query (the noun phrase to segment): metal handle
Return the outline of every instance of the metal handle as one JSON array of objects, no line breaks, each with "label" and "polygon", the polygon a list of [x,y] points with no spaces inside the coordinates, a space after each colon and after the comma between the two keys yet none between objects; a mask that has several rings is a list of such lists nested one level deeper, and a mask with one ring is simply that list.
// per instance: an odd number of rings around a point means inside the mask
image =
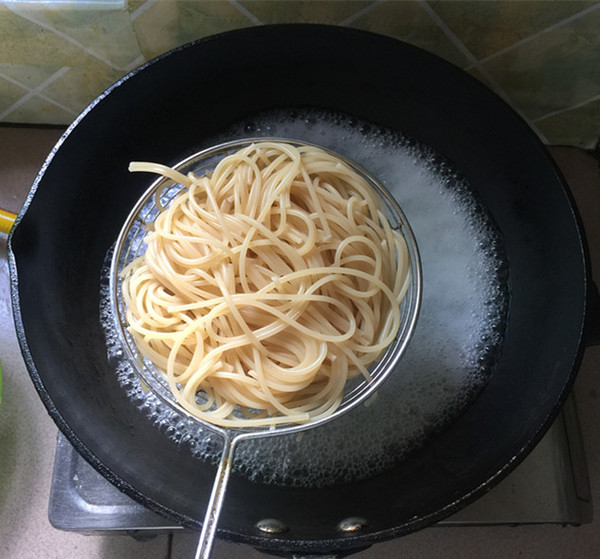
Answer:
[{"label": "metal handle", "polygon": [[225,435],[223,451],[207,508],[196,552],[195,559],[209,559],[217,529],[220,514],[230,473],[232,468],[234,449],[234,440]]}]

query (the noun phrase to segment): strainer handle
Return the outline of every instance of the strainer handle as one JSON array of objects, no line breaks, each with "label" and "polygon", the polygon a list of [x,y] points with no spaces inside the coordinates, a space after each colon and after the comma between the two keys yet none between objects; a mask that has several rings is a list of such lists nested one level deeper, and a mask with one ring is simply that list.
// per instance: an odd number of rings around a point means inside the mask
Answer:
[{"label": "strainer handle", "polygon": [[209,559],[213,545],[214,538],[217,531],[218,523],[233,462],[234,447],[233,440],[225,436],[223,449],[218,469],[205,515],[196,552],[195,559]]}]

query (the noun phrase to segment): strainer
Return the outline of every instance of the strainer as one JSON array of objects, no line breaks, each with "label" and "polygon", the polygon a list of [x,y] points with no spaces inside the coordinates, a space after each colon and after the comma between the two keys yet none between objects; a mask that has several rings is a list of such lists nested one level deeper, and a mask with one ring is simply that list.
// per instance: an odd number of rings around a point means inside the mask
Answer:
[{"label": "strainer", "polygon": [[[279,436],[314,428],[339,417],[372,397],[390,373],[394,371],[405,350],[415,326],[420,306],[422,285],[421,268],[417,244],[410,226],[403,212],[395,200],[379,182],[365,170],[344,157],[324,149],[344,162],[365,179],[379,196],[391,226],[404,236],[408,248],[411,278],[410,285],[401,305],[401,323],[397,336],[370,368],[371,380],[367,381],[360,374],[347,382],[340,406],[331,415],[299,424],[290,423],[264,427],[220,427],[191,415],[177,403],[162,372],[150,361],[141,355],[128,329],[125,304],[122,296],[121,271],[145,251],[145,236],[153,227],[154,220],[185,187],[167,178],[162,177],[154,181],[138,201],[127,218],[117,239],[111,263],[110,280],[111,309],[119,338],[128,359],[144,385],[166,404],[221,438],[223,442],[223,449],[204,520],[195,559],[209,558],[214,539],[237,444],[241,441],[253,438]],[[261,141],[281,141],[298,146],[308,143],[288,139],[268,138],[250,138],[220,144],[192,155],[172,167],[185,175],[191,171],[200,176],[213,170],[223,158],[253,143]]]}]

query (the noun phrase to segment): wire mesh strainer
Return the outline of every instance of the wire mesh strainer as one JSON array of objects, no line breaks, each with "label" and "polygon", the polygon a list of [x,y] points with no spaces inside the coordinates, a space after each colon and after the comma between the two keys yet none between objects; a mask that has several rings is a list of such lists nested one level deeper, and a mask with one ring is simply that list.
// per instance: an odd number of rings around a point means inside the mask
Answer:
[{"label": "wire mesh strainer", "polygon": [[[244,439],[284,435],[308,429],[333,420],[371,397],[395,368],[404,352],[415,326],[420,306],[422,285],[421,268],[417,245],[407,219],[395,200],[374,177],[351,161],[337,154],[331,154],[347,163],[357,173],[364,178],[378,195],[392,227],[402,233],[408,248],[411,278],[410,285],[401,305],[401,323],[397,336],[370,368],[371,380],[367,381],[360,374],[346,383],[342,402],[336,411],[329,416],[298,424],[285,423],[277,426],[225,428],[211,424],[190,414],[179,405],[171,391],[163,373],[149,360],[141,355],[133,337],[128,330],[125,305],[122,295],[122,270],[145,251],[146,246],[144,240],[147,233],[152,230],[155,219],[185,187],[166,178],[162,177],[153,182],[133,208],[124,224],[117,240],[111,264],[110,281],[110,292],[112,313],[120,341],[129,360],[143,383],[165,403],[223,439],[223,450],[202,528],[196,558],[209,558],[214,538],[237,443]],[[307,142],[267,138],[253,138],[221,144],[195,154],[172,167],[185,175],[191,171],[200,176],[213,170],[223,158],[255,142],[282,141],[296,146],[307,145]]]}]

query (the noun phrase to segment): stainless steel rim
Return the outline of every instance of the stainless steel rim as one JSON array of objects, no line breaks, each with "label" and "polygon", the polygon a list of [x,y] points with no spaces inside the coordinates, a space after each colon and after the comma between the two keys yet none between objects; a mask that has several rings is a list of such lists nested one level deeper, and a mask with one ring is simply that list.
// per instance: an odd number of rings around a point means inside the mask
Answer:
[{"label": "stainless steel rim", "polygon": [[372,377],[370,382],[357,377],[348,382],[342,402],[338,409],[330,416],[302,424],[284,424],[274,428],[225,428],[214,425],[193,415],[178,404],[161,372],[157,370],[151,362],[140,355],[133,339],[127,330],[124,305],[121,294],[121,270],[145,250],[144,238],[160,210],[160,206],[166,207],[169,203],[184,187],[166,178],[161,177],[155,180],[139,199],[124,223],[114,247],[110,273],[110,298],[113,318],[121,344],[128,359],[141,381],[162,401],[185,416],[228,440],[233,433],[240,438],[275,436],[303,430],[331,421],[372,397],[385,380],[395,369],[407,346],[416,324],[420,307],[422,291],[422,273],[418,247],[412,230],[404,213],[394,198],[378,180],[366,170],[347,158],[320,146],[302,141],[279,138],[249,138],[223,143],[193,154],[172,167],[184,174],[191,171],[200,174],[213,169],[221,159],[238,150],[253,143],[269,141],[284,142],[294,145],[312,145],[330,153],[342,160],[367,180],[379,195],[384,205],[392,226],[402,232],[408,246],[411,268],[411,283],[402,304],[402,320],[397,337],[370,370]]}]

